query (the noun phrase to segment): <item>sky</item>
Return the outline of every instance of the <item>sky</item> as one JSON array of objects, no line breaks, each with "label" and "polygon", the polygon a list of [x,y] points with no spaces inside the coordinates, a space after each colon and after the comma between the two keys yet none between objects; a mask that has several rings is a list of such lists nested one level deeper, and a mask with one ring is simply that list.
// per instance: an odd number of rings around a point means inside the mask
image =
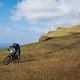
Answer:
[{"label": "sky", "polygon": [[59,27],[68,27],[73,25],[77,25],[80,24],[80,0],[50,0],[0,0],[0,44],[4,43],[8,44],[13,43],[26,44],[36,42],[38,41],[40,36],[48,32],[49,31],[55,30]]}]

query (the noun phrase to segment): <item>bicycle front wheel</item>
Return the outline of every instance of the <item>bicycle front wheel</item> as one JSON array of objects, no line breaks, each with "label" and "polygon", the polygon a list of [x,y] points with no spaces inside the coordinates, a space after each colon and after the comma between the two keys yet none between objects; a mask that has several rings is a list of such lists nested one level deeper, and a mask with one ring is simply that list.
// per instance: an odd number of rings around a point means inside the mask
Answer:
[{"label": "bicycle front wheel", "polygon": [[11,56],[7,56],[4,61],[4,64],[7,65],[11,62]]}]

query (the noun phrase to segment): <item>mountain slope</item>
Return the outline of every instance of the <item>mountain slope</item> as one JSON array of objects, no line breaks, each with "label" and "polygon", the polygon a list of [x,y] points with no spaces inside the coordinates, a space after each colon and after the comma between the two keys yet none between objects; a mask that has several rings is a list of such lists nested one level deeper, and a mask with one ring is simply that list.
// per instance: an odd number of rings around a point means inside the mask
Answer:
[{"label": "mountain slope", "polygon": [[48,33],[41,36],[40,41],[45,41],[45,40],[57,37],[68,36],[72,34],[75,34],[80,33],[80,25],[75,25],[77,26],[73,26],[69,28],[60,28],[55,31],[49,31]]},{"label": "mountain slope", "polygon": [[[3,63],[4,58],[8,55],[8,51],[6,50],[0,51],[0,80],[30,80],[80,80],[80,31],[77,31],[73,30],[76,32],[72,32],[66,36],[61,36],[57,37],[44,41],[36,43],[34,43],[27,45],[21,47],[22,52],[21,54],[21,58],[20,62],[15,64],[16,63],[12,63],[6,66]],[[78,26],[75,26],[75,30],[77,27]],[[80,27],[77,29],[80,30]],[[74,28],[73,26],[72,28]]]}]

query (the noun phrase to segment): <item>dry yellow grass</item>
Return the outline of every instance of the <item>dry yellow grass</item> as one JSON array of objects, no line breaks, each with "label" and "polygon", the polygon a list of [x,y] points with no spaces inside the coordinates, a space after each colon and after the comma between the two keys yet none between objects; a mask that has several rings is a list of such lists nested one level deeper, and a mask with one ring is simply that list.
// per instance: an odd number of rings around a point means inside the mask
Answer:
[{"label": "dry yellow grass", "polygon": [[3,64],[4,58],[8,55],[8,51],[6,50],[4,50],[0,51],[0,80],[80,80],[80,33],[78,32],[77,34],[75,33],[71,35],[71,34],[65,37],[55,38],[47,41],[36,43],[34,43],[21,47],[22,52],[21,55],[21,59],[19,63],[10,63],[9,65],[5,65]]},{"label": "dry yellow grass", "polygon": [[78,26],[73,26],[69,28],[65,28],[59,29],[55,31],[53,31],[49,33],[43,35],[43,36],[56,37],[67,36],[73,33],[74,33],[78,32],[76,33],[80,32],[80,25],[76,25]]}]

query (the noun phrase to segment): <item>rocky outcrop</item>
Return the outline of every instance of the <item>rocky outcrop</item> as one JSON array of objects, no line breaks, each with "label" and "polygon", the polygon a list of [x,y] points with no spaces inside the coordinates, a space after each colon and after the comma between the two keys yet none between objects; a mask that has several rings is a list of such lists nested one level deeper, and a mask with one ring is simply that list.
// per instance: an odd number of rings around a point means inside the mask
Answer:
[{"label": "rocky outcrop", "polygon": [[47,33],[41,36],[39,40],[40,42],[43,41],[49,40],[53,38],[58,37],[68,36],[74,34],[76,34],[76,31],[79,35],[80,31],[80,25],[75,25],[77,26],[73,26],[68,28],[64,28],[60,27],[54,31],[50,31]]},{"label": "rocky outcrop", "polygon": [[41,36],[39,40],[39,42],[46,41],[52,39],[54,37],[48,36]]}]

